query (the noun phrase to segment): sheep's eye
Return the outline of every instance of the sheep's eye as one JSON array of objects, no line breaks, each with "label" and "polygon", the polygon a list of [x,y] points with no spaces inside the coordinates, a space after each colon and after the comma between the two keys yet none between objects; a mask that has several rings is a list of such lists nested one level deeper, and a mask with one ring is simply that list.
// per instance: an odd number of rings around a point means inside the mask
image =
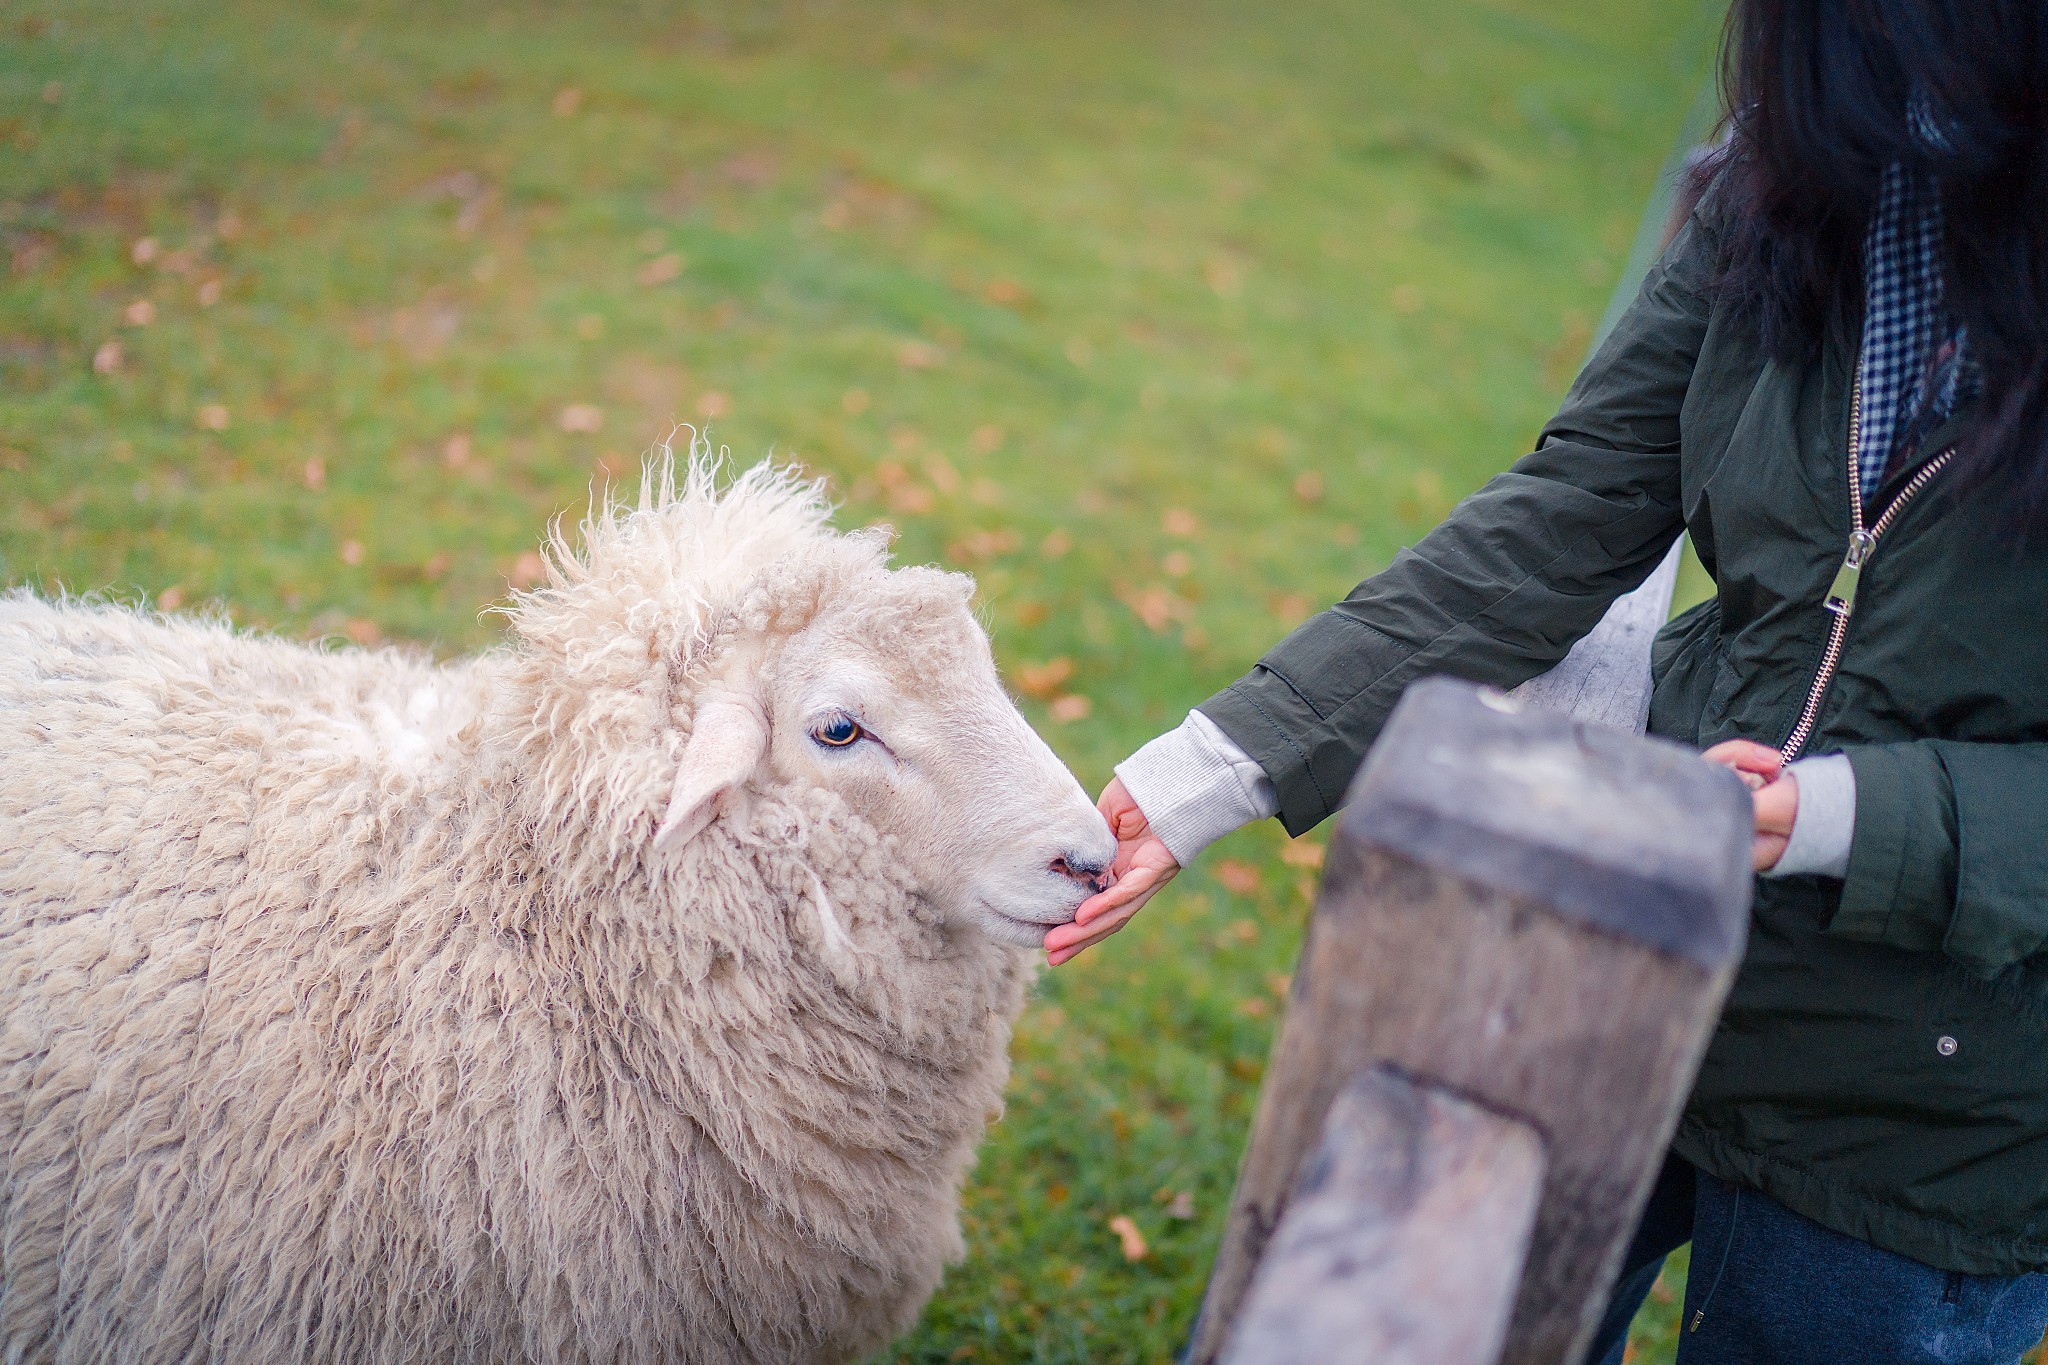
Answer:
[{"label": "sheep's eye", "polygon": [[865,732],[859,724],[846,715],[836,715],[813,727],[811,734],[815,741],[828,747],[843,748],[851,745],[863,737]]}]

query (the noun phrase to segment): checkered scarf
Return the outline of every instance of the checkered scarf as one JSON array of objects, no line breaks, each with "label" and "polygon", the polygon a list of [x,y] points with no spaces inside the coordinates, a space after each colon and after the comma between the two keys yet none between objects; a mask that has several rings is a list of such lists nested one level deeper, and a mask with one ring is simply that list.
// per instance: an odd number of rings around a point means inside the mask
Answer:
[{"label": "checkered scarf", "polygon": [[1859,485],[1866,501],[1874,494],[1894,458],[1973,395],[1978,374],[1967,353],[1967,334],[1944,308],[1941,260],[1942,214],[1939,195],[1922,179],[1895,162],[1885,170],[1865,240],[1866,308],[1858,365],[1861,394],[1861,438],[1857,453]]}]

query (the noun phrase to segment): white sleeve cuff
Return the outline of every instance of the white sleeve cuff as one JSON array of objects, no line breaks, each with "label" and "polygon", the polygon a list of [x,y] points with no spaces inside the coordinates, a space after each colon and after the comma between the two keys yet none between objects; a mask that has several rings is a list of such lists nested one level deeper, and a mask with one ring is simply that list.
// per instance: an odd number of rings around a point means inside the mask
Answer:
[{"label": "white sleeve cuff", "polygon": [[1191,711],[1180,727],[1155,738],[1114,769],[1157,836],[1183,867],[1189,865],[1209,844],[1244,825],[1277,813],[1279,803],[1270,779],[1215,723],[1198,711]]},{"label": "white sleeve cuff", "polygon": [[1847,755],[1839,754],[1800,759],[1784,770],[1797,780],[1798,807],[1788,844],[1774,867],[1762,874],[1767,877],[1814,875],[1845,878],[1854,834],[1856,806],[1855,774]]}]

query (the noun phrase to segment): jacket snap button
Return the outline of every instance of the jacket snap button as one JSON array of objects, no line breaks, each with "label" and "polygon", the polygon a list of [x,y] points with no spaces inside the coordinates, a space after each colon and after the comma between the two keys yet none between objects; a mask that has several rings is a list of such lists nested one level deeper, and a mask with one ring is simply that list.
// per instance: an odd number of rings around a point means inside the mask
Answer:
[{"label": "jacket snap button", "polygon": [[1958,1046],[1957,1040],[1951,1036],[1944,1035],[1938,1039],[1936,1046],[1939,1054],[1945,1057],[1952,1056],[1956,1053]]}]

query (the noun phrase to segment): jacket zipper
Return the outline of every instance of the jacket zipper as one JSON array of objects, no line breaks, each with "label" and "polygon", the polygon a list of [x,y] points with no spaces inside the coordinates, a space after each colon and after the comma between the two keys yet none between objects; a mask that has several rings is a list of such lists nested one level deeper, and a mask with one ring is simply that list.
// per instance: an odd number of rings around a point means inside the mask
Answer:
[{"label": "jacket zipper", "polygon": [[1861,394],[1860,379],[1853,386],[1847,468],[1851,530],[1848,547],[1822,606],[1833,616],[1822,658],[1794,729],[1780,749],[1785,763],[1793,762],[1812,735],[1827,688],[1838,669],[1861,574],[1873,556],[1879,539],[1911,500],[1953,459],[1955,446],[1948,446],[1922,465],[1867,530],[1864,521],[1860,480]]}]

